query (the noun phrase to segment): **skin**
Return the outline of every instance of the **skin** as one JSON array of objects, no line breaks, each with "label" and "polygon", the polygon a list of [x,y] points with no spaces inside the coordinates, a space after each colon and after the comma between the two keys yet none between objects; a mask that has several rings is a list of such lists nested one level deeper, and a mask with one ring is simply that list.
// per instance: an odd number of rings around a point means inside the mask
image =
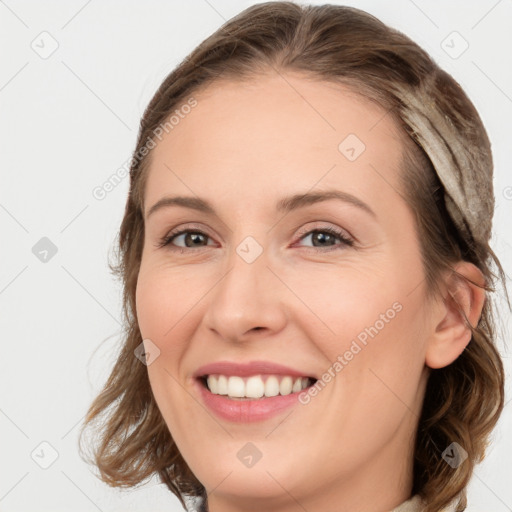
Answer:
[{"label": "skin", "polygon": [[[220,82],[194,95],[199,104],[152,150],[152,161],[144,198],[145,212],[165,195],[200,196],[213,204],[216,216],[179,206],[160,209],[145,219],[145,239],[136,295],[138,320],[142,336],[157,345],[161,354],[148,368],[153,393],[171,434],[188,465],[208,491],[210,512],[251,511],[290,512],[300,510],[383,512],[391,510],[411,496],[413,443],[430,368],[439,368],[454,362],[472,336],[455,304],[460,303],[472,325],[476,325],[484,301],[484,291],[446,275],[442,298],[428,302],[413,214],[401,195],[398,179],[403,141],[389,116],[380,107],[343,87],[288,72],[260,76],[249,83]],[[222,360],[236,361],[269,360],[303,370],[305,375],[321,376],[365,328],[371,326],[397,301],[403,308],[307,405],[299,404],[262,423],[236,424],[216,417],[206,409],[193,385],[192,374],[205,363]],[[335,198],[284,214],[274,209],[278,200],[291,194],[334,189],[352,194],[371,207],[376,216]],[[337,147],[351,132],[367,146],[355,161],[349,161]],[[174,228],[199,230],[208,235],[198,242],[179,236],[166,248],[155,245]],[[249,235],[264,249],[261,255],[249,265],[235,249]],[[263,455],[251,469],[242,464],[236,454],[249,440]],[[354,240],[352,248],[335,237],[318,241],[310,231],[336,227]],[[478,282],[481,276],[475,266],[461,261],[455,269]]]}]

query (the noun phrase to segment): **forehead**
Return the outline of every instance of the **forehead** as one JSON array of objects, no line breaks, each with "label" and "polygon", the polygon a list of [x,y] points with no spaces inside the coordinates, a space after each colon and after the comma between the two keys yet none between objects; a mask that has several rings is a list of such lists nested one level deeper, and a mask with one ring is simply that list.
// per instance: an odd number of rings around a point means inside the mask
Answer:
[{"label": "forehead", "polygon": [[147,204],[158,199],[162,192],[178,189],[182,192],[204,191],[206,185],[213,195],[224,194],[231,190],[261,192],[264,188],[269,192],[275,189],[289,188],[295,183],[300,189],[309,189],[317,182],[321,185],[343,185],[348,190],[359,191],[372,183],[382,188],[382,178],[394,183],[403,147],[402,136],[393,119],[382,107],[362,96],[346,86],[318,80],[297,73],[263,75],[249,81],[217,81],[193,95],[196,104],[183,115],[152,151],[151,162],[146,191]]}]

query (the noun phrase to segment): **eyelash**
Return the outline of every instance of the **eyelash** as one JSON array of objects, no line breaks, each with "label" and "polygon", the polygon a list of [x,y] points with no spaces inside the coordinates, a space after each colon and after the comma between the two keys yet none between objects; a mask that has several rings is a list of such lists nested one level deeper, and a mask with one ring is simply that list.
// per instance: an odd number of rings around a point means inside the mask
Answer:
[{"label": "eyelash", "polygon": [[[309,247],[316,252],[328,252],[334,250],[338,250],[345,246],[350,247],[354,246],[354,240],[348,238],[344,232],[335,228],[329,227],[325,227],[307,230],[303,230],[299,235],[299,241],[306,237],[308,235],[315,233],[327,233],[338,238],[342,243],[327,248]],[[171,244],[172,240],[180,235],[190,233],[199,234],[211,239],[211,237],[202,231],[188,228],[172,232],[163,237],[156,245],[159,249],[168,246],[171,251],[179,251],[183,254],[186,250],[191,251],[200,250],[204,247],[193,248],[179,247],[172,247]]]}]

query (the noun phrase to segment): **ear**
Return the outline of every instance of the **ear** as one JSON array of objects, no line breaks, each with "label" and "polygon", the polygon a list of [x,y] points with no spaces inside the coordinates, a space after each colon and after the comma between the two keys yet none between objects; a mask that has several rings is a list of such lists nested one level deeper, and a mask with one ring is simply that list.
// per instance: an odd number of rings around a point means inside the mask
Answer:
[{"label": "ear", "polygon": [[427,343],[426,356],[426,365],[433,369],[447,366],[457,359],[471,340],[472,335],[469,324],[474,328],[478,324],[486,297],[485,290],[460,276],[465,276],[468,280],[483,286],[485,281],[482,273],[473,263],[462,261],[453,267],[453,271],[449,273],[444,283],[442,300],[437,304],[434,317],[434,330]]}]

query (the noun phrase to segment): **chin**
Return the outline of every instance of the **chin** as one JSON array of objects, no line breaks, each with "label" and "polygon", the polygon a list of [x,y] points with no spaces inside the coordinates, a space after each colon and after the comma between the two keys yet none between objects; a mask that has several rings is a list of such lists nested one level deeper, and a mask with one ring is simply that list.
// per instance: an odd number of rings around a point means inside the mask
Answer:
[{"label": "chin", "polygon": [[[301,476],[297,473],[304,468],[310,471],[311,469],[308,465],[304,465],[290,457],[274,457],[263,453],[261,458],[251,467],[247,467],[236,455],[246,443],[245,441],[233,443],[236,447],[233,451],[226,449],[216,461],[214,454],[208,457],[208,464],[204,465],[205,457],[202,457],[200,466],[190,466],[197,478],[208,490],[215,489],[215,494],[220,494],[252,500],[262,498],[266,500],[283,499],[283,487],[288,490],[303,486],[300,482]],[[307,480],[311,477],[303,476]]]},{"label": "chin", "polygon": [[[283,488],[288,490],[296,488],[295,484],[289,480],[289,475],[292,471],[291,467],[287,473],[277,474],[275,470],[268,469],[269,473],[263,468],[240,469],[232,467],[224,473],[222,473],[216,469],[213,473],[208,473],[205,480],[200,480],[207,489],[215,489],[214,494],[221,495],[228,497],[232,500],[250,500],[254,506],[258,500],[264,500],[266,506],[270,505],[275,500],[276,504],[284,500],[287,495],[283,496]],[[297,493],[292,492],[293,496]]]}]

